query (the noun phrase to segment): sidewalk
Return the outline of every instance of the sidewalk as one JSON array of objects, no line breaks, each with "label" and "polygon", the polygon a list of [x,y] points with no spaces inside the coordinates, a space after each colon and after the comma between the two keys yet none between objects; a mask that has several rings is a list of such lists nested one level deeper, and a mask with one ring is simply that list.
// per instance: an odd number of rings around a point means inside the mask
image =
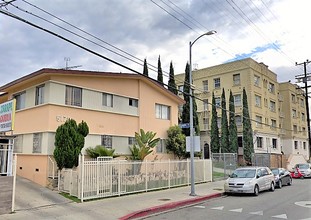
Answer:
[{"label": "sidewalk", "polygon": [[63,220],[76,219],[101,219],[114,220],[118,219],[123,220],[138,218],[149,215],[154,213],[202,202],[203,201],[212,198],[220,197],[223,193],[223,187],[224,181],[218,181],[195,185],[195,192],[197,196],[190,196],[190,186],[188,186],[142,193],[102,199],[81,203],[66,203],[54,204],[47,206],[34,207],[30,209],[22,209],[12,214],[1,215],[1,219],[25,220],[48,219],[59,219]]}]

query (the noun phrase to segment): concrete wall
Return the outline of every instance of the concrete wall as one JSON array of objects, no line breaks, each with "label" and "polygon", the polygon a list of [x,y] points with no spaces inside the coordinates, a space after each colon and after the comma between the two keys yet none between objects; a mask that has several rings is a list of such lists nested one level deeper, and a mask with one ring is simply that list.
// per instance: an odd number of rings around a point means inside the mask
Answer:
[{"label": "concrete wall", "polygon": [[12,211],[12,202],[13,184],[13,176],[0,176],[0,215],[3,214],[11,213]]},{"label": "concrete wall", "polygon": [[46,155],[31,155],[27,154],[23,155],[24,154],[18,154],[17,159],[17,165],[16,169],[17,175],[21,176],[32,181],[37,183],[43,186],[47,186],[48,168],[48,156]]}]

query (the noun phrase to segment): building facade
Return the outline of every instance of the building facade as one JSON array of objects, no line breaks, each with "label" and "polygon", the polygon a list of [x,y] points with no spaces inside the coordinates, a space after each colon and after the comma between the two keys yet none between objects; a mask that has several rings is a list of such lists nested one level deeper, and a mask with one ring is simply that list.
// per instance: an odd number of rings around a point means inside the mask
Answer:
[{"label": "building facade", "polygon": [[[196,98],[197,110],[201,134],[201,148],[205,151],[210,151],[209,147],[210,143],[210,133],[212,102],[212,93],[215,96],[216,106],[220,106],[222,91],[224,89],[226,96],[227,110],[229,107],[229,99],[230,91],[232,91],[234,99],[236,124],[238,129],[239,155],[243,155],[242,136],[242,131],[243,89],[245,89],[247,94],[249,112],[252,124],[254,148],[255,153],[284,154],[291,154],[299,152],[307,159],[309,154],[306,128],[307,126],[305,118],[306,114],[305,106],[301,105],[303,97],[295,94],[302,92],[294,89],[294,85],[289,83],[278,83],[276,74],[271,71],[264,63],[258,63],[251,58],[247,58],[198,70],[193,70],[192,75],[194,87],[194,94]],[[185,77],[183,73],[175,76],[176,82],[183,82]],[[217,107],[218,119],[218,127],[221,128],[221,109]],[[183,84],[177,83],[179,90],[182,92]],[[293,93],[297,100],[294,102],[290,102]],[[296,110],[296,117],[291,117]],[[297,150],[294,145],[297,144]]]},{"label": "building facade", "polygon": [[[85,146],[82,153],[89,147],[100,145],[115,149],[115,153],[121,155],[130,155],[129,146],[133,145],[135,133],[142,129],[157,133],[156,137],[163,139],[167,138],[167,131],[169,127],[178,124],[178,106],[183,104],[183,100],[167,90],[156,82],[143,76],[135,74],[98,72],[70,70],[42,69],[0,87],[0,103],[16,98],[15,129],[10,134],[16,136],[14,143],[14,152],[18,154],[17,174],[45,186],[53,163],[54,139],[56,129],[70,117],[78,123],[85,121],[89,127],[89,134],[85,140]],[[158,146],[147,159],[162,159],[168,156],[161,141]]]}]

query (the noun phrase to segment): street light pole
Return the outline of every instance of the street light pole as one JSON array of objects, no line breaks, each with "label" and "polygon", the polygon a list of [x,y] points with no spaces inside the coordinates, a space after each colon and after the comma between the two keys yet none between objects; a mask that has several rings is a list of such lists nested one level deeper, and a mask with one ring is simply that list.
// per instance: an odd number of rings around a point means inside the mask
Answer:
[{"label": "street light pole", "polygon": [[213,30],[205,33],[196,38],[192,43],[190,40],[189,45],[189,74],[190,94],[190,139],[190,155],[191,159],[190,163],[191,183],[191,189],[190,196],[196,196],[194,184],[194,149],[193,130],[193,93],[192,86],[193,88],[192,81],[192,47],[195,42],[202,37],[206,35],[212,35],[218,32],[215,31]]}]

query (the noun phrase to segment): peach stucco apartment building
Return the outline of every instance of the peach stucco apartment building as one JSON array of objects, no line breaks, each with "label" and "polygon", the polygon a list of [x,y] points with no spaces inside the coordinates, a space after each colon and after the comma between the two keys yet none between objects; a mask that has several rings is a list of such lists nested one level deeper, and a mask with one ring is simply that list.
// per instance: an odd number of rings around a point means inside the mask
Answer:
[{"label": "peach stucco apartment building", "polygon": [[[46,185],[53,159],[55,130],[69,118],[75,119],[77,123],[84,121],[89,125],[89,134],[85,140],[85,146],[82,152],[87,148],[102,145],[115,149],[115,153],[122,155],[130,155],[129,146],[134,142],[134,134],[140,129],[156,132],[158,138],[166,139],[168,127],[178,124],[178,106],[184,103],[182,99],[170,92],[153,80],[138,74],[115,73],[71,70],[51,69],[43,69],[25,76],[0,87],[0,103],[16,98],[15,128],[11,135],[15,135],[14,150],[18,155],[17,168],[17,174],[42,185]],[[161,159],[167,156],[164,146],[160,144],[147,159]]]}]

